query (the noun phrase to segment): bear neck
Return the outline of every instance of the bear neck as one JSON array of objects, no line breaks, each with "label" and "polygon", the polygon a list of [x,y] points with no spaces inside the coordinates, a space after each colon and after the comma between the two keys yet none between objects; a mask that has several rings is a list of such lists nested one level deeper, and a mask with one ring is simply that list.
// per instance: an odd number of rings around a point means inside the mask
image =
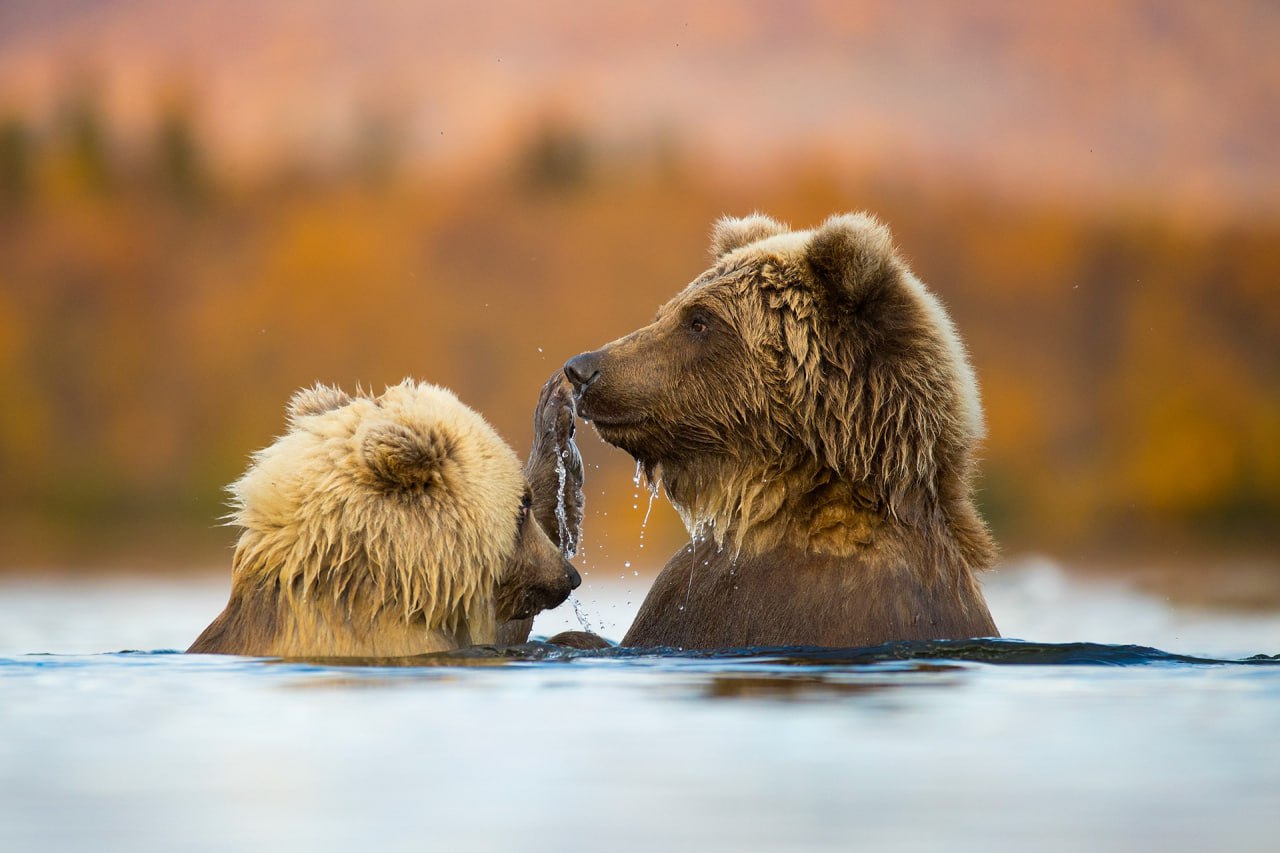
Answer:
[{"label": "bear neck", "polygon": [[304,633],[314,621],[320,634],[362,631],[376,624],[386,631],[397,625],[411,636],[425,632],[441,636],[468,634],[479,642],[492,642],[496,632],[495,607],[491,596],[428,576],[418,567],[415,572],[388,570],[360,546],[329,543],[323,547],[287,551],[272,547],[276,538],[261,535],[256,531],[243,531],[233,557],[233,585],[245,590],[260,590],[279,604],[282,622]]},{"label": "bear neck", "polygon": [[995,546],[973,502],[967,476],[960,472],[944,474],[931,494],[913,494],[890,510],[886,490],[868,481],[854,481],[811,457],[799,456],[794,460],[755,465],[726,457],[701,459],[689,464],[655,466],[667,494],[696,543],[709,538],[735,556],[756,556],[779,550],[846,558],[873,546],[888,529],[952,541],[963,563],[971,570],[987,569],[994,562]]},{"label": "bear neck", "polygon": [[872,542],[875,531],[888,520],[882,504],[866,484],[847,482],[831,469],[812,461],[782,466],[752,465],[724,457],[703,459],[689,465],[665,465],[660,468],[664,489],[696,543],[707,539],[737,555],[753,556],[784,547],[805,552],[845,556]]}]

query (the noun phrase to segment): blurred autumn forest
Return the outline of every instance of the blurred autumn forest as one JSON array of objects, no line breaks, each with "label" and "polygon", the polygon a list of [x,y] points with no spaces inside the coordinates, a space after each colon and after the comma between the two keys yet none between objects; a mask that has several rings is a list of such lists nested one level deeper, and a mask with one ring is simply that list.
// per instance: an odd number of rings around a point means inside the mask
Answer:
[{"label": "blurred autumn forest", "polygon": [[[971,349],[983,387],[990,425],[981,485],[982,503],[999,535],[1014,546],[1069,550],[1110,545],[1275,547],[1280,513],[1280,220],[1220,217],[1208,224],[1137,205],[1102,208],[1002,199],[959,176],[924,193],[879,174],[854,174],[813,155],[755,180],[720,181],[676,141],[658,136],[619,152],[570,122],[549,119],[531,126],[492,174],[404,168],[393,126],[371,119],[338,166],[322,169],[282,166],[251,181],[228,179],[203,135],[195,97],[168,101],[146,144],[125,150],[91,93],[72,91],[49,123],[0,112],[0,527],[3,565],[27,567],[141,553],[213,553],[231,538],[217,526],[223,488],[282,426],[282,405],[293,389],[317,380],[376,388],[410,375],[449,385],[524,452],[537,387],[565,358],[633,329],[706,265],[705,237],[714,217],[759,209],[803,227],[843,209],[871,209],[887,221],[916,270],[946,301]],[[583,432],[589,479],[586,538],[633,543],[640,527],[627,459]],[[658,511],[648,540],[659,547],[679,538],[674,513]]]}]

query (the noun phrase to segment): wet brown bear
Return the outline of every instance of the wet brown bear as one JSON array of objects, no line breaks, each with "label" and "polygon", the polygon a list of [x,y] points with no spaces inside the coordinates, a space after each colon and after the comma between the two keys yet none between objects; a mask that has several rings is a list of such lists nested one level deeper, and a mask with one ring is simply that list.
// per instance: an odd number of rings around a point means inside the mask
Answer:
[{"label": "wet brown bear", "polygon": [[534,422],[539,436],[526,472],[510,448],[484,420],[444,388],[407,381],[375,397],[319,386],[299,392],[290,403],[288,432],[257,454],[245,475],[233,485],[234,521],[242,530],[234,555],[231,597],[225,609],[191,646],[191,652],[299,656],[401,656],[526,637],[531,616],[564,600],[580,578],[540,522],[556,515],[554,493],[535,502],[529,479],[546,488],[546,468],[571,468],[556,484],[572,494],[557,533],[576,540],[581,476],[571,438],[571,402],[560,376],[545,386]]},{"label": "wet brown bear", "polygon": [[971,483],[983,422],[976,380],[959,337],[942,306],[896,252],[888,229],[867,214],[833,216],[816,230],[795,232],[765,216],[721,220],[711,240],[714,265],[659,311],[654,322],[619,340],[569,360],[564,370],[576,389],[579,416],[592,422],[601,436],[639,460],[650,482],[661,484],[691,531],[692,542],[670,559],[645,600],[623,645],[704,648],[780,645],[858,646],[905,639],[957,638],[998,635],[974,575],[992,564],[996,548],[973,502]]}]

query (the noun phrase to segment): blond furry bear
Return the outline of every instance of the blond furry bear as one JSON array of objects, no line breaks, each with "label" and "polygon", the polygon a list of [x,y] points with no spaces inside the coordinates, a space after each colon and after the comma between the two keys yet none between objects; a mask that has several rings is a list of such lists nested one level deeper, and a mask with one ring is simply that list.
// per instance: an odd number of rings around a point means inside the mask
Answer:
[{"label": "blond furry bear", "polygon": [[495,642],[502,624],[560,604],[579,583],[579,576],[536,519],[529,482],[514,452],[484,419],[444,388],[407,380],[378,396],[350,395],[322,384],[296,393],[288,408],[288,432],[254,456],[248,471],[233,486],[233,523],[242,529],[233,558],[232,592],[227,606],[188,651],[271,656],[402,656]]}]

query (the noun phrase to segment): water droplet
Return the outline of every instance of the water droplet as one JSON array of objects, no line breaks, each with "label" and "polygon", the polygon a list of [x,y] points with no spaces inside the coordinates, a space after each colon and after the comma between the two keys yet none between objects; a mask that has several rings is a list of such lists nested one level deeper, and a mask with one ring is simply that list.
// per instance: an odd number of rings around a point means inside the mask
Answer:
[{"label": "water droplet", "polygon": [[625,561],[624,563],[624,567],[631,567],[631,562],[629,561]]},{"label": "water droplet", "polygon": [[633,570],[633,576],[638,576],[638,570]]}]

